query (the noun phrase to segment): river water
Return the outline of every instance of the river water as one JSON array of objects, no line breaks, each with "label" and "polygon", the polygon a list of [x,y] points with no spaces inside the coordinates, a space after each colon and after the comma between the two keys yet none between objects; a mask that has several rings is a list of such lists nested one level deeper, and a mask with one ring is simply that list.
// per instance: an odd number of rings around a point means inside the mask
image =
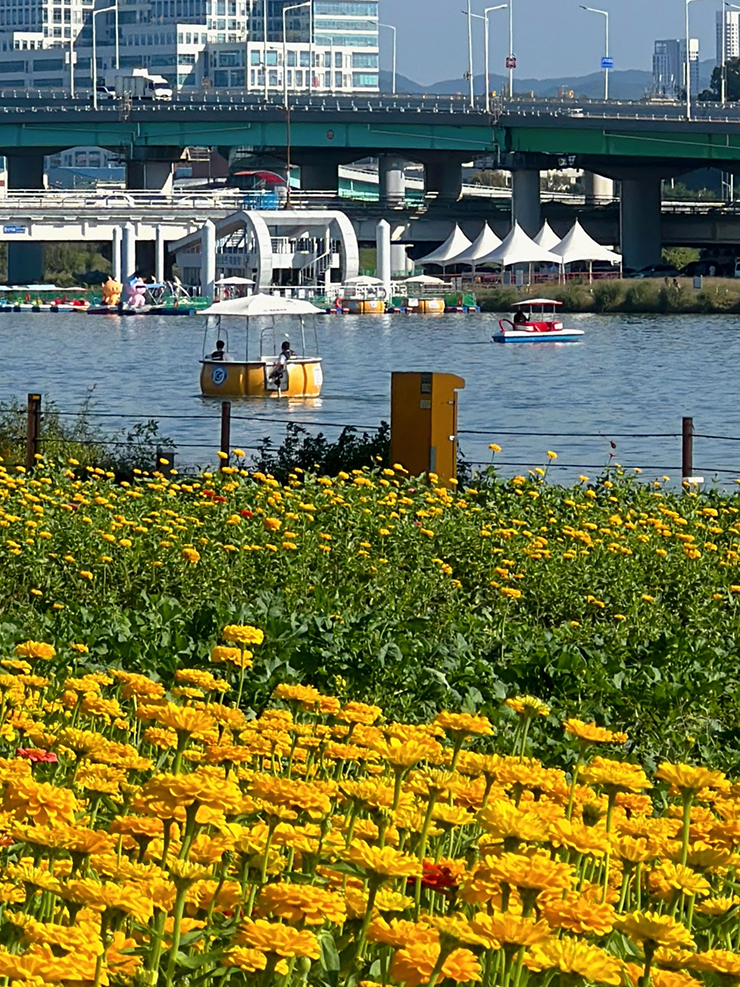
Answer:
[{"label": "river water", "polygon": [[[325,378],[322,398],[310,401],[244,400],[233,405],[232,445],[253,448],[267,434],[279,441],[291,420],[333,438],[344,424],[373,428],[389,416],[390,373],[394,370],[445,371],[463,376],[467,386],[458,399],[461,451],[473,462],[490,462],[489,442],[503,447],[496,459],[505,475],[548,464],[547,449],[559,454],[549,467],[551,479],[566,482],[582,471],[591,474],[610,462],[644,469],[646,476],[680,476],[682,415],[694,416],[696,433],[740,439],[740,406],[732,376],[740,361],[740,316],[701,316],[573,315],[564,321],[587,331],[578,344],[494,345],[489,341],[498,319],[490,313],[436,317],[393,315],[381,317],[332,316],[316,320]],[[214,462],[219,439],[219,401],[201,398],[198,383],[204,321],[202,317],[95,317],[77,313],[40,314],[20,313],[0,316],[0,401],[38,391],[64,411],[76,411],[92,390],[95,421],[109,433],[141,416],[160,420],[161,431],[178,443],[178,464]],[[740,476],[740,442],[696,437],[694,473],[724,484]],[[232,328],[231,351],[241,352],[242,329]]]}]

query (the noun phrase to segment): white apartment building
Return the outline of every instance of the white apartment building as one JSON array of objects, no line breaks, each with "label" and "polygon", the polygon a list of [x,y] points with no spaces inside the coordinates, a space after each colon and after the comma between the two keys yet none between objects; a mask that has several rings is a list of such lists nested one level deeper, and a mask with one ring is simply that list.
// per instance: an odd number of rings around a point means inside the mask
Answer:
[{"label": "white apartment building", "polygon": [[[378,91],[378,0],[312,0],[313,7],[282,13],[292,0],[118,0],[118,17],[106,12],[96,16],[96,55],[98,76],[116,68],[143,67],[166,77],[173,87],[186,92],[229,89],[265,96],[288,89],[291,93]],[[92,0],[0,0],[0,88],[90,89],[92,83]],[[98,8],[109,6],[111,0],[95,0]]]},{"label": "white apartment building", "polygon": [[[718,11],[716,15],[716,60],[717,66],[740,56],[740,11],[730,10],[724,10],[724,16],[725,20],[723,29],[722,12]],[[723,57],[723,40],[724,42],[724,60]]]}]

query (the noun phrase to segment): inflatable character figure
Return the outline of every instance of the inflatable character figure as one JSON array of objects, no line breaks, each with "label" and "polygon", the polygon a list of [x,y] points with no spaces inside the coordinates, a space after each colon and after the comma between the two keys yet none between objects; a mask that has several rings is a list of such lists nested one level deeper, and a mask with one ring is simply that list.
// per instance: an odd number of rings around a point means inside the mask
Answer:
[{"label": "inflatable character figure", "polygon": [[102,296],[104,305],[117,306],[120,300],[123,287],[121,283],[110,276],[107,281],[102,286]]},{"label": "inflatable character figure", "polygon": [[138,276],[132,276],[129,280],[125,287],[126,302],[130,308],[136,309],[145,306],[146,283]]}]

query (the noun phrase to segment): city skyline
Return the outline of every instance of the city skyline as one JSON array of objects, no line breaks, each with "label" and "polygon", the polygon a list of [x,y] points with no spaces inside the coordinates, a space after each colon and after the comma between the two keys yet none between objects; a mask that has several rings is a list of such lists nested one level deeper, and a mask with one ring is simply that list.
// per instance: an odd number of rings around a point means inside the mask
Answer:
[{"label": "city skyline", "polygon": [[[549,78],[585,75],[599,71],[604,42],[604,20],[580,9],[578,0],[514,0],[515,22],[515,53],[518,59],[517,74],[527,78]],[[423,85],[458,77],[464,87],[463,75],[467,70],[467,28],[464,14],[465,0],[437,0],[431,18],[429,0],[380,0],[380,19],[397,27],[398,72]],[[680,0],[618,0],[605,0],[595,5],[610,12],[610,53],[615,61],[615,70],[638,69],[650,72],[655,39],[684,37],[685,3]],[[701,0],[691,4],[691,35],[699,40],[702,59],[714,56],[716,45],[716,19],[720,4],[714,0]],[[508,44],[506,10],[490,13],[490,60],[492,72],[503,74]],[[483,23],[476,20],[474,28],[475,74],[483,73]],[[382,68],[391,69],[391,39],[381,36]],[[473,0],[473,12],[480,13],[492,0]]]}]

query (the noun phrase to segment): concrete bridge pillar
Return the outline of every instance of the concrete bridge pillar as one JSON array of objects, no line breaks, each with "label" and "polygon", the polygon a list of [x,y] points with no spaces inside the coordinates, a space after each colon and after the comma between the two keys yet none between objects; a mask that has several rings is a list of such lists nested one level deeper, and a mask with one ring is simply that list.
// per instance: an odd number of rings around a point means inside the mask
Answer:
[{"label": "concrete bridge pillar", "polygon": [[201,292],[204,297],[213,298],[215,293],[216,269],[216,232],[214,223],[210,220],[206,220],[201,229]]},{"label": "concrete bridge pillar", "polygon": [[[40,242],[9,242],[8,247],[8,284],[18,284],[41,283],[44,278],[44,244]],[[30,154],[11,154],[6,156],[7,178],[7,190],[40,190],[45,188],[44,151]]]},{"label": "concrete bridge pillar", "polygon": [[662,253],[661,176],[650,169],[643,172],[637,171],[621,179],[621,204],[620,215],[621,243],[624,267],[636,270],[661,262]]},{"label": "concrete bridge pillar", "polygon": [[155,240],[155,279],[159,284],[165,280],[165,246],[164,233],[161,227],[157,225]]},{"label": "concrete bridge pillar", "polygon": [[122,229],[118,227],[113,228],[112,245],[112,278],[121,283],[122,275]]},{"label": "concrete bridge pillar", "polygon": [[381,154],[379,158],[379,198],[381,203],[390,206],[402,206],[405,199],[405,161],[397,156]]},{"label": "concrete bridge pillar", "polygon": [[583,176],[583,182],[585,190],[585,199],[587,205],[594,205],[605,204],[614,198],[614,180],[588,171],[584,171]]},{"label": "concrete bridge pillar", "polygon": [[333,153],[302,155],[299,162],[301,188],[302,192],[321,192],[333,196],[338,196],[339,181],[338,174],[339,160]]},{"label": "concrete bridge pillar", "polygon": [[173,191],[174,173],[173,161],[151,160],[129,160],[126,166],[126,187],[133,190],[150,190],[168,194]]},{"label": "concrete bridge pillar", "polygon": [[122,280],[125,281],[132,277],[136,272],[136,232],[133,223],[126,223],[123,228],[122,235],[121,258],[121,264]]},{"label": "concrete bridge pillar", "polygon": [[462,162],[453,155],[441,155],[437,158],[424,160],[425,189],[426,193],[437,193],[437,201],[449,203],[456,202],[462,195],[462,175],[461,166]]},{"label": "concrete bridge pillar", "polygon": [[530,237],[534,237],[541,227],[540,174],[539,169],[521,168],[512,171],[512,224],[517,222]]}]

